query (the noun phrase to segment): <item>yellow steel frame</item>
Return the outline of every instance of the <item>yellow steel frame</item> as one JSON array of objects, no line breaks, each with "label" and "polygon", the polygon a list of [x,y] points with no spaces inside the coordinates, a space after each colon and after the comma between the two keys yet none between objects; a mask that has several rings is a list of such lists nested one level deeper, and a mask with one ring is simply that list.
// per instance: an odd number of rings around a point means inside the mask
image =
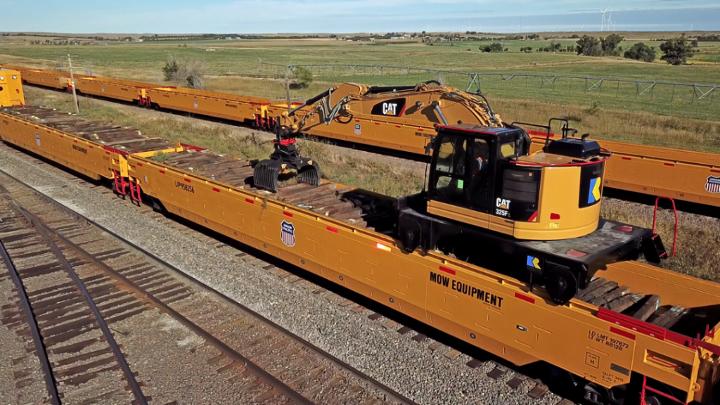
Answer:
[{"label": "yellow steel frame", "polygon": [[16,70],[4,69],[0,69],[0,107],[20,106],[25,104],[25,101],[20,72]]}]

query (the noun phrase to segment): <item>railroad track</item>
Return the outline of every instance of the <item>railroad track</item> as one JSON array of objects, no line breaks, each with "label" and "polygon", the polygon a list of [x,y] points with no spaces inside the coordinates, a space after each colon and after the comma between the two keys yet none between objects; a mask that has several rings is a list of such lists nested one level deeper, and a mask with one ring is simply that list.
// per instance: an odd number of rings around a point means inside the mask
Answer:
[{"label": "railroad track", "polygon": [[[13,282],[23,315],[31,332],[35,350],[42,365],[44,378],[51,403],[60,404],[61,396],[74,401],[72,393],[63,388],[95,380],[94,386],[104,392],[104,398],[117,397],[122,388],[122,380],[127,381],[128,401],[141,404],[148,403],[143,393],[108,325],[107,317],[117,319],[132,313],[133,307],[119,306],[120,310],[108,310],[118,304],[117,295],[111,292],[102,276],[81,279],[76,268],[90,263],[68,252],[68,245],[58,240],[57,236],[36,216],[27,211],[10,198],[5,188],[0,185],[0,209],[4,213],[0,234],[0,254]],[[21,332],[24,325],[20,322],[20,312],[13,312],[10,304],[3,307],[3,323],[13,325]],[[112,374],[119,370],[122,374],[122,379]],[[70,232],[76,230],[69,227]]]},{"label": "railroad track", "polygon": [[[234,399],[251,402],[306,403],[366,403],[373,402],[408,403],[412,401],[289,332],[194,280],[179,275],[165,263],[150,258],[127,243],[108,236],[106,232],[75,213],[2,174],[0,192],[0,211],[3,221],[0,225],[0,239],[7,248],[8,262],[18,269],[29,297],[29,307],[39,326],[34,346],[39,356],[47,352],[47,395],[54,403],[88,401],[144,403],[147,399],[180,400],[155,388],[155,376],[140,373],[135,384],[134,362],[128,361],[123,368],[122,344],[115,350],[107,347],[113,339],[110,330],[115,324],[156,312],[167,315],[187,329],[211,348],[206,361],[223,382],[239,392]],[[109,336],[101,338],[88,311],[74,310],[82,305],[76,288],[67,277],[57,277],[62,270],[74,271],[98,309],[94,314],[107,322]],[[2,322],[20,335],[27,337],[23,314],[16,302],[3,306]],[[16,386],[30,385],[21,377],[32,378],[27,370],[15,382]],[[140,386],[154,392],[152,397],[144,395]],[[141,358],[141,354],[130,354],[130,358]],[[28,358],[33,350],[28,347]]]}]

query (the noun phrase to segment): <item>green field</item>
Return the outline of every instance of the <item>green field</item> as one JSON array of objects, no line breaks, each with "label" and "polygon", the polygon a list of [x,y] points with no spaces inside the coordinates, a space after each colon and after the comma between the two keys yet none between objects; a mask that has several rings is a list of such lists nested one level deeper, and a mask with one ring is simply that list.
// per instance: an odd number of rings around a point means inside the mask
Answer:
[{"label": "green field", "polygon": [[[64,68],[68,52],[79,69],[97,74],[160,82],[163,78],[161,69],[168,57],[201,61],[205,67],[207,88],[251,95],[285,98],[284,79],[287,65],[325,65],[310,67],[315,80],[309,88],[292,92],[291,97],[298,99],[319,93],[332,83],[346,81],[374,84],[411,84],[435,78],[464,89],[468,83],[466,72],[498,75],[481,77],[481,88],[505,119],[542,122],[551,116],[566,116],[572,118],[581,131],[603,137],[700,150],[720,152],[720,88],[699,99],[697,89],[686,86],[636,84],[635,80],[666,82],[720,84],[720,43],[700,42],[699,53],[685,66],[670,66],[662,61],[643,63],[616,57],[584,57],[572,53],[520,52],[520,47],[529,46],[535,49],[549,44],[551,40],[501,40],[508,53],[483,53],[478,49],[491,41],[465,41],[428,45],[420,43],[361,42],[327,39],[291,39],[192,41],[182,42],[112,43],[80,46],[31,45],[27,37],[3,37],[0,41],[0,62],[38,65]],[[576,39],[552,39],[564,46],[575,44]],[[395,67],[330,66],[326,65],[386,65]],[[623,48],[628,49],[637,39],[621,42]],[[643,41],[658,48],[659,41]],[[443,72],[417,70],[417,68],[435,69]],[[522,74],[543,75],[547,77],[527,77]],[[584,76],[607,79],[602,82]]]}]

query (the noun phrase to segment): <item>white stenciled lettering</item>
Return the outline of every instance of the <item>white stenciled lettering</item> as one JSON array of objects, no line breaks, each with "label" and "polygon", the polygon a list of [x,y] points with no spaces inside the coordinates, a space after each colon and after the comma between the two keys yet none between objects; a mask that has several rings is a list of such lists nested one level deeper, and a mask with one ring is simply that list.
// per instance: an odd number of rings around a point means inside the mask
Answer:
[{"label": "white stenciled lettering", "polygon": [[501,209],[508,210],[510,209],[511,200],[508,199],[498,198],[496,200],[496,207]]},{"label": "white stenciled lettering", "polygon": [[383,114],[386,115],[397,115],[397,104],[395,103],[383,103],[382,108]]}]

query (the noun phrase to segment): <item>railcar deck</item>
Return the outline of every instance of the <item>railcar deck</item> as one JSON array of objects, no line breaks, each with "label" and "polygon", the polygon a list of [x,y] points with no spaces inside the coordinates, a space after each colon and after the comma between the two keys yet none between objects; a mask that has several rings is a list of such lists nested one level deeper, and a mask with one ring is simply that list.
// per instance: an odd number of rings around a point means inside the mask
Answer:
[{"label": "railcar deck", "polygon": [[248,190],[276,200],[369,230],[385,231],[391,228],[391,210],[394,199],[381,196],[361,190],[355,189],[325,180],[317,187],[297,182],[293,177],[280,182],[278,193],[273,193],[255,188],[253,184],[253,162],[231,158],[204,150],[185,150],[180,152],[158,155],[155,159],[178,170],[197,175],[236,188]]},{"label": "railcar deck", "polygon": [[31,122],[65,132],[71,133],[86,140],[110,147],[129,153],[134,153],[172,148],[173,144],[162,138],[144,136],[141,131],[133,128],[89,121],[75,115],[44,107],[24,106],[25,107],[8,108],[2,109],[2,112],[16,116]]}]

